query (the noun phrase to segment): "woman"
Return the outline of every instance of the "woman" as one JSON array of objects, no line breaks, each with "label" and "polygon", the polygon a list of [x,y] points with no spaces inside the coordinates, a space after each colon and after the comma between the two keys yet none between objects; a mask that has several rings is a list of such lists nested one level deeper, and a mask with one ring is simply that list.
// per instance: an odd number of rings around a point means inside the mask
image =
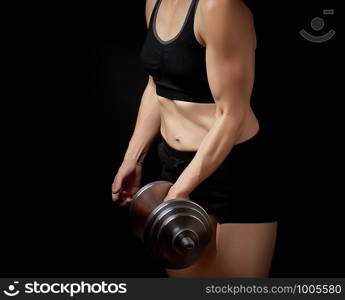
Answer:
[{"label": "woman", "polygon": [[119,206],[128,206],[132,196],[140,187],[142,163],[156,135],[160,133],[162,140],[157,151],[163,167],[161,177],[174,183],[164,201],[177,198],[185,198],[188,194],[190,199],[200,204],[209,214],[214,230],[212,241],[202,257],[192,266],[178,270],[166,269],[168,277],[268,277],[275,244],[277,222],[272,205],[267,198],[269,188],[264,179],[265,158],[258,121],[250,105],[254,74],[256,39],[252,16],[247,6],[240,0],[146,0],[146,16],[148,31],[141,53],[143,65],[150,75],[147,86],[142,97],[135,129],[122,163],[115,177],[112,187],[112,200],[120,202]]}]

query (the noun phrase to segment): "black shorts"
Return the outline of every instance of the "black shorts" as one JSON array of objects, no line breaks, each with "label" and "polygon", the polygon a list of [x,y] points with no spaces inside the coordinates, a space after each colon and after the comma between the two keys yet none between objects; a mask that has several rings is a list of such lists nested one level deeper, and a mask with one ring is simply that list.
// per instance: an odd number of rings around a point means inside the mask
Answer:
[{"label": "black shorts", "polygon": [[[229,154],[217,169],[208,177],[203,181],[189,194],[190,200],[199,204],[205,209],[207,213],[216,215],[218,223],[254,223],[273,222],[278,220],[276,208],[278,199],[275,199],[275,195],[272,191],[271,187],[273,174],[270,167],[271,162],[267,149],[268,145],[264,141],[260,130],[255,136],[248,140],[233,146]],[[162,136],[161,141],[158,145],[158,154],[162,165],[161,176],[161,180],[166,180],[174,183],[195,155],[197,151],[180,151],[169,146]]]}]

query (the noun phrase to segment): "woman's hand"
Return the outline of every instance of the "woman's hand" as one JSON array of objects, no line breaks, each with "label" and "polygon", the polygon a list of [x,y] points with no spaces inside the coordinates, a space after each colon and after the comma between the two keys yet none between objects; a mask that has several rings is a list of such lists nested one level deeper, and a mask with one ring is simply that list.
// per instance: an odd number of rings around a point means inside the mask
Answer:
[{"label": "woman's hand", "polygon": [[129,205],[133,195],[139,190],[141,182],[142,172],[142,165],[137,162],[133,160],[124,159],[114,179],[112,186],[112,200],[115,202],[119,202],[119,206],[124,207]]},{"label": "woman's hand", "polygon": [[162,202],[168,201],[171,200],[183,200],[187,199],[188,195],[184,193],[177,191],[174,188],[174,184],[169,190],[167,195],[165,197]]}]

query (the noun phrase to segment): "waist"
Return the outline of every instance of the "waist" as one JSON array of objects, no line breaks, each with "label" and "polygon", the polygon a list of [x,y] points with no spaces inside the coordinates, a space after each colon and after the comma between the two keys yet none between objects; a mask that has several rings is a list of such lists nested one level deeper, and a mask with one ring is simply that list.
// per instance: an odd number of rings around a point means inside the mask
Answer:
[{"label": "waist", "polygon": [[[239,143],[234,145],[233,146],[229,154],[229,155],[234,156],[239,152],[244,153],[249,153],[249,151],[253,151],[254,146],[257,150],[259,146],[260,148],[262,137],[263,139],[263,134],[261,130],[259,130],[255,135],[245,141]],[[163,148],[169,156],[170,156],[184,160],[189,160],[193,159],[193,158],[197,152],[197,151],[180,150],[176,149],[169,145],[162,135],[161,136],[161,141]]]}]

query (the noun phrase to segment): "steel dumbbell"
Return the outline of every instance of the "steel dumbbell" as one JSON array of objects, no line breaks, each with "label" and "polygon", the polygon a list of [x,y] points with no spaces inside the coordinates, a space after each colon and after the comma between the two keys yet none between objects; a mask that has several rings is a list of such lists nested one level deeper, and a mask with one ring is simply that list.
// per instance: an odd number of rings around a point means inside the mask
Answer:
[{"label": "steel dumbbell", "polygon": [[145,248],[152,257],[166,268],[177,269],[188,267],[197,261],[207,247],[212,237],[212,225],[206,211],[198,204],[190,200],[190,198],[182,199],[175,199],[163,202],[163,201],[173,183],[167,181],[162,180],[149,183],[142,187],[137,192],[132,198],[129,209],[129,214],[132,228],[137,237],[144,242]]}]

